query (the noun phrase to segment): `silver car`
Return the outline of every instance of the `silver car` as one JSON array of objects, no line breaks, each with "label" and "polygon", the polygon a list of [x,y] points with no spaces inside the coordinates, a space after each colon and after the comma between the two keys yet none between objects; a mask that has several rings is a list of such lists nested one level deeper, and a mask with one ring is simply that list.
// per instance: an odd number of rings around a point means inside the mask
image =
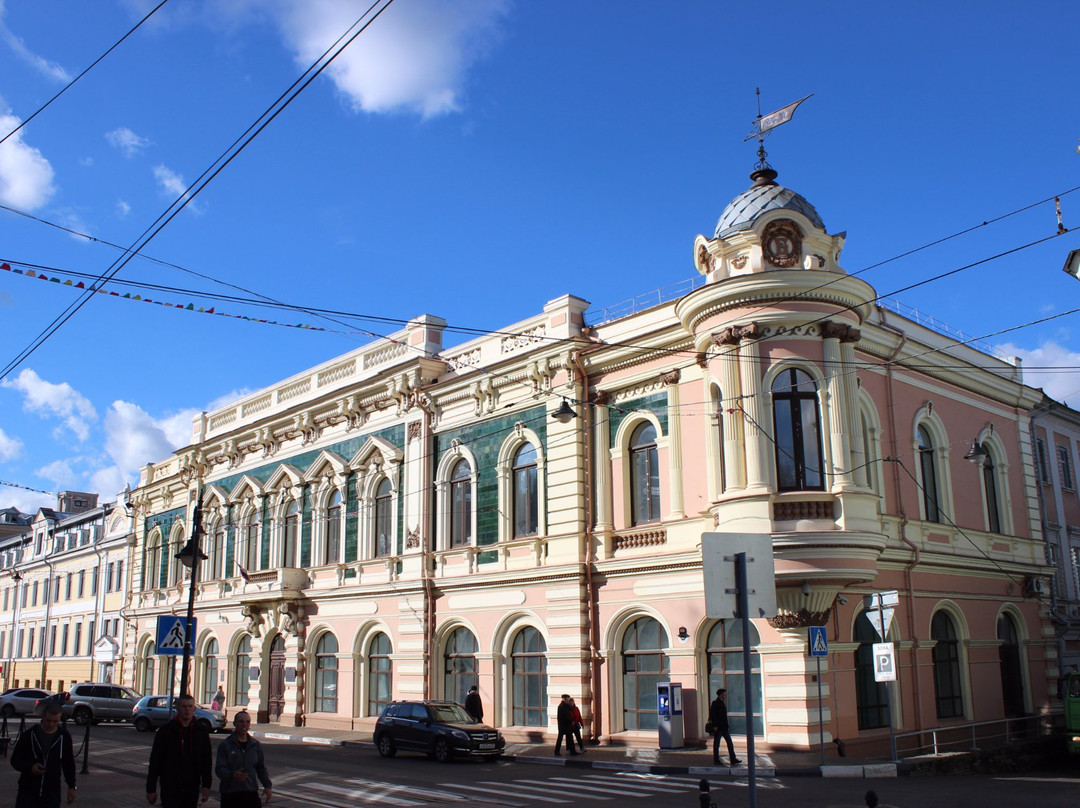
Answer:
[{"label": "silver car", "polygon": [[17,715],[33,715],[37,701],[56,695],[51,691],[38,688],[11,688],[0,695],[0,716],[10,718]]},{"label": "silver car", "polygon": [[[159,727],[167,723],[175,713],[175,702],[177,697],[173,698],[174,704],[171,710],[168,695],[143,696],[132,709],[130,718],[136,729],[142,733]],[[223,712],[196,706],[194,717],[195,723],[212,732],[226,729],[226,717]]]},{"label": "silver car", "polygon": [[129,688],[107,683],[82,683],[71,686],[70,696],[62,705],[64,719],[71,717],[75,723],[81,726],[102,721],[126,721],[130,719],[133,707],[140,698],[140,694]]}]

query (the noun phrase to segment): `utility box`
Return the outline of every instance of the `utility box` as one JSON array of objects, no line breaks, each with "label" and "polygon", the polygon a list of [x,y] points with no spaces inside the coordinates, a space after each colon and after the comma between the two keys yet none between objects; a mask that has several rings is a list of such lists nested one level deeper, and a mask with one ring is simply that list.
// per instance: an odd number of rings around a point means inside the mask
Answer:
[{"label": "utility box", "polygon": [[657,687],[657,699],[659,742],[659,749],[675,749],[684,747],[684,726],[682,688],[681,683],[665,682],[658,682]]}]

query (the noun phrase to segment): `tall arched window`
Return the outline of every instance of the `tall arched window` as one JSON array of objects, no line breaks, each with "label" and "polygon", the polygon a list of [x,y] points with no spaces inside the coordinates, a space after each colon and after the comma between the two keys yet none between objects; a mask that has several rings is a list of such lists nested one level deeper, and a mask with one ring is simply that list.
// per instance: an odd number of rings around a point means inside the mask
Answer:
[{"label": "tall arched window", "polygon": [[224,520],[218,519],[211,531],[211,535],[208,568],[204,571],[200,569],[200,580],[215,580],[222,575],[225,538]]},{"label": "tall arched window", "polygon": [[233,665],[233,703],[242,707],[247,706],[249,699],[249,689],[252,645],[250,635],[245,635],[238,644]]},{"label": "tall arched window", "polygon": [[156,670],[156,644],[150,643],[146,650],[146,656],[143,662],[142,675],[142,686],[143,692],[149,694],[155,692],[156,688],[155,674]]},{"label": "tall arched window", "polygon": [[982,444],[981,448],[985,454],[982,463],[982,470],[988,530],[995,533],[1001,533],[1001,514],[997,491],[996,470],[992,452],[986,444]]},{"label": "tall arched window", "polygon": [[937,713],[937,718],[949,718],[963,716],[963,703],[961,685],[959,645],[955,627],[951,618],[945,611],[937,611],[931,620],[931,638],[936,641],[932,652]]},{"label": "tall arched window", "polygon": [[389,637],[384,633],[380,632],[373,637],[368,648],[367,666],[368,670],[367,711],[368,716],[378,716],[392,699],[392,661],[391,657],[392,649]]},{"label": "tall arched window", "polygon": [[450,477],[450,547],[466,546],[472,542],[472,491],[471,476],[472,472],[469,463],[463,459],[457,462]]},{"label": "tall arched window", "polygon": [[259,524],[257,511],[252,511],[247,520],[244,531],[245,535],[243,558],[243,563],[245,567],[245,571],[250,572],[259,568],[258,538],[259,534]]},{"label": "tall arched window", "polygon": [[291,500],[286,510],[283,533],[281,561],[280,566],[285,567],[295,567],[298,547],[300,522],[299,505],[296,500]]},{"label": "tall arched window", "polygon": [[377,556],[385,556],[393,554],[392,493],[392,487],[390,481],[384,478],[378,485],[374,501],[374,522],[375,552]]},{"label": "tall arched window", "polygon": [[660,517],[660,481],[656,430],[651,422],[645,422],[635,428],[630,440],[631,525],[636,525],[659,521]]},{"label": "tall arched window", "polygon": [[338,644],[335,636],[328,632],[320,637],[316,646],[314,695],[315,699],[314,712],[326,712],[333,713],[337,711],[338,695],[338,662],[337,658]]},{"label": "tall arched window", "polygon": [[[737,619],[725,619],[716,623],[709,632],[707,641],[708,701],[712,699],[717,689],[723,688],[727,689],[727,703],[730,729],[733,734],[746,734],[747,720],[745,689],[745,677],[742,652],[742,621]],[[749,627],[751,651],[751,684],[755,736],[763,736],[763,699],[760,655],[756,649],[760,642],[760,637],[755,626],[751,623]]]},{"label": "tall arched window", "polygon": [[547,726],[547,686],[546,643],[538,630],[532,627],[525,627],[516,634],[512,645],[511,660],[513,685],[512,724],[522,726]]},{"label": "tall arched window", "polygon": [[624,728],[628,730],[656,730],[658,725],[656,706],[656,684],[664,680],[668,672],[668,661],[663,649],[668,646],[668,637],[658,621],[650,617],[643,617],[634,621],[627,629],[623,637],[621,647]]},{"label": "tall arched window", "polygon": [[712,386],[711,391],[713,428],[715,435],[716,445],[718,449],[716,457],[718,462],[717,475],[718,493],[723,493],[726,489],[726,474],[724,458],[725,447],[724,442],[724,429],[723,416],[724,412],[722,392],[718,387]]},{"label": "tall arched window", "polygon": [[327,505],[323,552],[323,564],[333,564],[340,561],[341,502],[341,494],[335,490],[330,497]]},{"label": "tall arched window", "polygon": [[1003,613],[997,620],[997,636],[1001,643],[999,647],[1000,673],[1005,716],[1011,717],[1024,715],[1024,689],[1021,665],[1021,650],[1019,634],[1013,617]]},{"label": "tall arched window", "polygon": [[824,488],[823,462],[817,389],[813,380],[805,371],[795,368],[782,370],[774,379],[772,386],[777,481],[778,491],[820,490]]},{"label": "tall arched window", "polygon": [[933,439],[925,426],[919,426],[917,431],[919,463],[921,475],[922,497],[925,519],[932,522],[939,522],[940,518],[936,455]]},{"label": "tall arched window", "polygon": [[150,534],[147,540],[146,560],[143,585],[145,589],[152,589],[166,585],[166,581],[162,580],[161,572],[162,568],[162,536],[160,531],[155,529]]},{"label": "tall arched window", "polygon": [[537,473],[537,451],[531,444],[524,444],[516,453],[513,464],[513,536],[516,538],[536,535],[538,526]]},{"label": "tall arched window", "polygon": [[877,728],[888,726],[888,696],[885,684],[875,681],[872,645],[879,641],[875,628],[870,622],[865,611],[855,621],[854,639],[859,645],[855,652],[855,671],[858,726],[860,730]]},{"label": "tall arched window", "polygon": [[205,647],[203,665],[203,680],[202,703],[207,705],[212,702],[217,690],[219,677],[218,664],[218,640],[211,638]]},{"label": "tall arched window", "polygon": [[477,661],[475,656],[478,651],[478,644],[473,634],[466,627],[458,627],[448,638],[444,654],[444,698],[463,703],[471,686],[477,683]]}]

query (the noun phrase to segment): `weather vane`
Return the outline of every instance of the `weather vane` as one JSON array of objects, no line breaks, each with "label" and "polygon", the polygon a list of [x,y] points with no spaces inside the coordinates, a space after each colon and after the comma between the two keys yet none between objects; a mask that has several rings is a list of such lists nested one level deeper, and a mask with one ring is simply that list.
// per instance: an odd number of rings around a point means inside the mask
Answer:
[{"label": "weather vane", "polygon": [[765,116],[761,115],[760,88],[756,88],[758,114],[753,125],[755,129],[744,138],[744,142],[757,138],[759,144],[757,152],[758,160],[757,169],[769,168],[766,158],[766,151],[763,144],[765,136],[773,129],[791,120],[795,110],[802,103],[814,94],[808,95],[788,105]]}]

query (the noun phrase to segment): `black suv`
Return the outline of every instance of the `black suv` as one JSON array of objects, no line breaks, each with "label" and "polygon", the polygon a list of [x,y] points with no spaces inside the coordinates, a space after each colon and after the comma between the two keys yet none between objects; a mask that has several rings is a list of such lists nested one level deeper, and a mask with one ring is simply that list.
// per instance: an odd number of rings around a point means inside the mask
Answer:
[{"label": "black suv", "polygon": [[460,704],[450,701],[430,701],[396,701],[389,704],[378,719],[374,733],[374,742],[381,756],[393,757],[399,749],[424,752],[441,762],[449,761],[454,755],[493,758],[501,756],[506,743],[498,731],[473,719]]}]

